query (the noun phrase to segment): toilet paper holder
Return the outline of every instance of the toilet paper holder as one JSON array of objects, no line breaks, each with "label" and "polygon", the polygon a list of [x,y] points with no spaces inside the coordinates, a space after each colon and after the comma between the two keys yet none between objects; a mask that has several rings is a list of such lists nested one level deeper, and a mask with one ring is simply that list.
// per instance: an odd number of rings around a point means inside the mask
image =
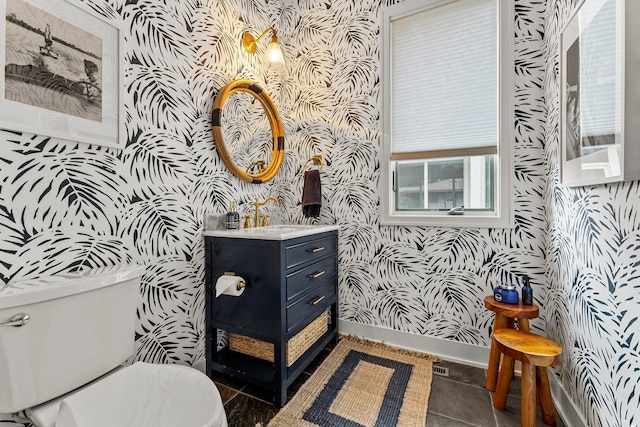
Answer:
[{"label": "toilet paper holder", "polygon": [[[246,287],[246,283],[243,281],[239,281],[236,285],[237,290],[239,290]],[[231,272],[229,271],[222,273],[226,276],[236,276],[235,272]]]}]

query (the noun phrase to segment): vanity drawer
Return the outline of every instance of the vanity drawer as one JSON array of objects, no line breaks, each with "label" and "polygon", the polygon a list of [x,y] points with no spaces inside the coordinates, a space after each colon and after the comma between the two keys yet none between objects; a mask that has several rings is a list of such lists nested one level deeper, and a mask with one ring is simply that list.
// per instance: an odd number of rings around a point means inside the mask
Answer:
[{"label": "vanity drawer", "polygon": [[309,289],[328,279],[335,277],[337,273],[336,257],[330,257],[325,259],[304,268],[287,276],[286,293],[287,301],[291,301]]},{"label": "vanity drawer", "polygon": [[335,253],[337,249],[337,235],[332,235],[326,237],[291,245],[286,247],[286,268],[289,269],[316,259],[319,259],[328,255]]},{"label": "vanity drawer", "polygon": [[335,295],[336,290],[335,281],[328,281],[310,292],[305,296],[287,308],[287,331],[289,331],[305,319],[326,309],[327,305]]}]

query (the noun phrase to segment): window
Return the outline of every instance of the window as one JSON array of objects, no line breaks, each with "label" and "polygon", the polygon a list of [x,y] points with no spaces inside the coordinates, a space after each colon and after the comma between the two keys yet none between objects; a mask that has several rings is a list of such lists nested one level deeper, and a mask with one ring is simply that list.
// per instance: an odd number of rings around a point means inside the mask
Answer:
[{"label": "window", "polygon": [[510,145],[513,122],[510,75],[512,68],[511,22],[513,18],[512,0],[411,0],[382,9],[383,111],[382,224],[507,227],[511,225]]},{"label": "window", "polygon": [[448,211],[452,208],[459,206],[464,206],[466,210],[489,211],[495,210],[495,199],[493,189],[495,178],[495,156],[476,156],[423,160],[398,161],[392,162],[394,167],[392,173],[396,178],[393,191],[396,210],[409,212],[422,210],[431,211]]}]

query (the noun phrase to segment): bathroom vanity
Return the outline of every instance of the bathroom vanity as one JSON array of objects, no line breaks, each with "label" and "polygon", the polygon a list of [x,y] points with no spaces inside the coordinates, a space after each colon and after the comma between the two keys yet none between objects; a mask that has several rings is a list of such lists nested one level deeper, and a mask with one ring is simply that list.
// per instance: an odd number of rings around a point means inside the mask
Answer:
[{"label": "bathroom vanity", "polygon": [[[338,239],[337,226],[301,226],[274,226],[254,229],[205,231],[206,277],[206,350],[207,373],[210,377],[216,372],[229,375],[273,391],[275,406],[281,407],[287,402],[287,389],[313,359],[329,342],[337,340],[337,313],[338,309],[337,288],[337,251]],[[246,285],[240,296],[221,295],[216,298],[216,283],[223,274],[234,274],[243,278]],[[221,350],[217,350],[217,337],[219,329],[229,334],[229,344]]]}]

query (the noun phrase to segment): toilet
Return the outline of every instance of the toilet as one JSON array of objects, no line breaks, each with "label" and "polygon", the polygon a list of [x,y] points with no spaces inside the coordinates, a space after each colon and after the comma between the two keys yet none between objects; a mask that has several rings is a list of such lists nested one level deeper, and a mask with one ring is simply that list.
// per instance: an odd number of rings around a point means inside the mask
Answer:
[{"label": "toilet", "polygon": [[18,282],[0,287],[0,413],[12,413],[16,419],[26,418],[37,427],[228,427],[221,398],[214,383],[202,372],[185,366],[137,362],[127,366],[121,366],[134,352],[134,337],[140,284],[145,268],[138,266],[113,266]]}]

